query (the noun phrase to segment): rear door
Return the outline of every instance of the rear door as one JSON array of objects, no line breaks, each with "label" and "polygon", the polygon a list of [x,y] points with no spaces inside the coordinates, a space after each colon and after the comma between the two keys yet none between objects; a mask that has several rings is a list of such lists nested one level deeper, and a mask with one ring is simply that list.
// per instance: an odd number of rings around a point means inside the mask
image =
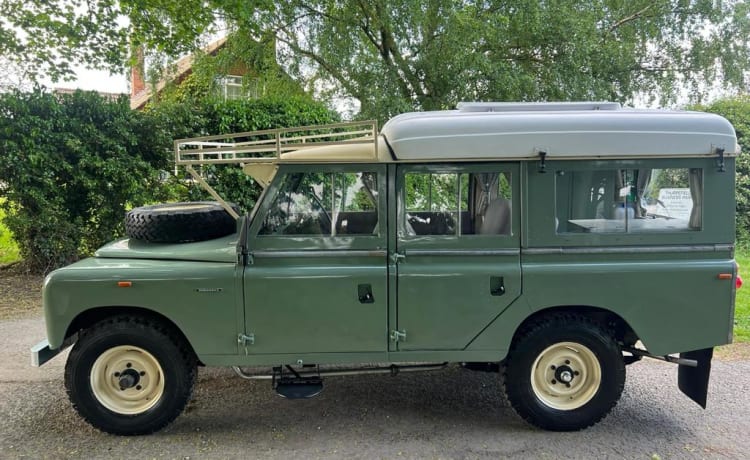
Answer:
[{"label": "rear door", "polygon": [[397,276],[397,291],[396,324],[392,331],[392,350],[462,350],[518,297],[521,291],[519,195],[518,164],[495,163],[463,165],[398,165],[396,173],[396,191],[398,202],[396,214],[396,246],[391,257]]}]

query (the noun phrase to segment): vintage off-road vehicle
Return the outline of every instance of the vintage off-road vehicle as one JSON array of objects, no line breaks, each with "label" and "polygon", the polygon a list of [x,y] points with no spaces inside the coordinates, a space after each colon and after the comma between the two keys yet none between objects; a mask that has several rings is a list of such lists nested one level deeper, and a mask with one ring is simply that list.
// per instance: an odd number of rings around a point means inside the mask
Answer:
[{"label": "vintage off-road vehicle", "polygon": [[[31,350],[34,364],[41,365],[72,344],[64,379],[72,403],[83,418],[101,430],[124,435],[151,433],[173,421],[190,399],[198,366],[232,366],[243,379],[269,379],[280,394],[294,399],[320,393],[323,376],[429,370],[458,362],[468,368],[497,372],[513,409],[531,424],[550,430],[576,430],[595,424],[613,408],[623,391],[626,365],[646,356],[678,364],[678,388],[705,408],[713,346],[732,342],[735,291],[739,281],[734,257],[734,158],[740,153],[733,128],[724,118],[704,113],[625,109],[614,103],[564,103],[536,104],[466,103],[452,111],[400,114],[378,131],[375,122],[350,123],[215,136],[175,141],[176,161],[214,194],[218,202],[163,205],[134,209],[127,218],[128,237],[102,247],[94,256],[49,274],[43,287],[47,338]],[[265,188],[254,210],[242,217],[201,179],[201,165],[236,164]]]}]

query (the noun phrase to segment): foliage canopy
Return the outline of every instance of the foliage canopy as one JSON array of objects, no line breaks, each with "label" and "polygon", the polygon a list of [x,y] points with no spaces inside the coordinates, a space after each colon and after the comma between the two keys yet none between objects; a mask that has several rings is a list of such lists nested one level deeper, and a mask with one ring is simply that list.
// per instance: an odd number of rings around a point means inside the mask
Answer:
[{"label": "foliage canopy", "polygon": [[[362,116],[382,119],[407,110],[448,108],[462,100],[613,100],[626,102],[643,93],[669,101],[684,84],[698,97],[716,80],[729,88],[746,88],[750,63],[750,3],[738,1],[685,0],[589,0],[576,2],[523,0],[460,1],[456,0],[291,0],[287,1],[185,0],[5,0],[0,8],[0,54],[12,55],[61,78],[71,73],[71,63],[79,60],[92,66],[123,69],[134,46],[145,45],[149,51],[175,55],[195,48],[205,33],[227,27],[243,40],[275,44],[279,61],[292,76],[299,77],[321,93],[356,98],[361,104]],[[15,35],[11,26],[23,32]]]}]

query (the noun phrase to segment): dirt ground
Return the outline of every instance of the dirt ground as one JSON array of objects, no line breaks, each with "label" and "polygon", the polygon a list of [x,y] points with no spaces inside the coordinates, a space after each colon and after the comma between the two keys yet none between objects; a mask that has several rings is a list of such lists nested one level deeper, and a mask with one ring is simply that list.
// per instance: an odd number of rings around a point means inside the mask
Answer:
[{"label": "dirt ground", "polygon": [[0,320],[26,318],[34,316],[39,316],[42,312],[42,301],[41,297],[42,285],[44,277],[40,275],[32,274],[25,271],[20,265],[16,264],[4,268],[0,268]]}]

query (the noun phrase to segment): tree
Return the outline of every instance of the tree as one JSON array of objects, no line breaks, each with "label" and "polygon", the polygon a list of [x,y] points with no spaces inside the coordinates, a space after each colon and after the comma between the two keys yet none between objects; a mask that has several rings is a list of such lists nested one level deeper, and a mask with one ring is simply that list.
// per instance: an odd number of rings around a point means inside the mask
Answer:
[{"label": "tree", "polygon": [[[332,0],[248,1],[102,0],[84,3],[80,0],[5,0],[0,7],[0,54],[16,53],[20,59],[34,62],[61,78],[70,72],[70,62],[80,60],[94,66],[122,67],[130,55],[128,44],[174,55],[195,47],[203,34],[223,25],[248,40],[277,43],[279,58],[287,70],[321,93],[356,98],[361,104],[362,116],[383,119],[406,110],[447,108],[462,100],[569,100],[606,99],[626,102],[643,93],[668,102],[684,84],[698,98],[714,80],[729,88],[745,88],[748,82],[750,26],[750,3],[738,1],[676,0],[589,0],[577,2],[522,0],[421,0]],[[25,34],[12,35],[9,26],[22,30]]]},{"label": "tree", "polygon": [[745,96],[723,99],[704,106],[693,106],[692,109],[719,114],[731,122],[734,126],[742,154],[737,157],[736,164],[736,229],[738,242],[746,246],[750,243],[750,159],[747,154],[750,150],[750,96]]}]

